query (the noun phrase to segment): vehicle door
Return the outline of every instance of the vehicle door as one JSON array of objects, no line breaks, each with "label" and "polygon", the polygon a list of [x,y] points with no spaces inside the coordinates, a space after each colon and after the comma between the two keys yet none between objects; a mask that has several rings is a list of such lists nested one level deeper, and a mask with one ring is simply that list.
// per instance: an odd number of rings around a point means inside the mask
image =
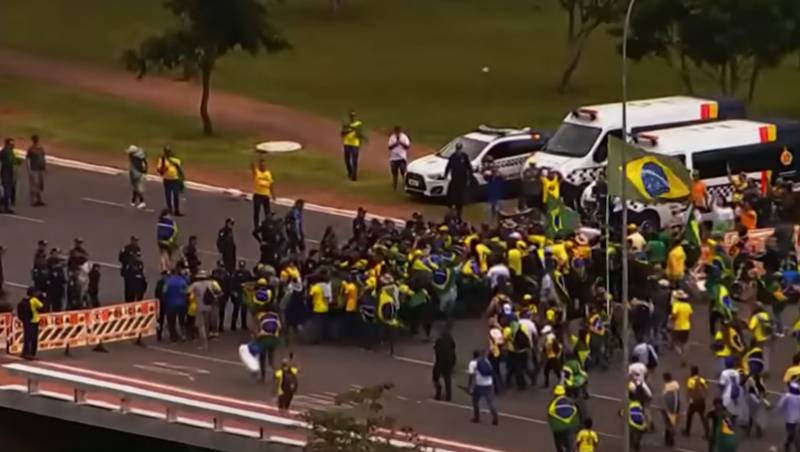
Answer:
[{"label": "vehicle door", "polygon": [[523,166],[528,159],[533,153],[541,148],[541,143],[530,139],[515,139],[496,143],[492,147],[488,149],[483,158],[490,156],[495,162],[501,174],[505,180],[513,180],[519,178]]}]

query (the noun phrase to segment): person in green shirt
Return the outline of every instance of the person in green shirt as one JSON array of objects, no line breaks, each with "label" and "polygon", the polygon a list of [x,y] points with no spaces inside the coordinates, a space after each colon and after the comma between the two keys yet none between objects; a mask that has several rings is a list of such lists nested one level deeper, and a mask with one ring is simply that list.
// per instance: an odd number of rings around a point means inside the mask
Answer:
[{"label": "person in green shirt", "polygon": [[661,239],[660,234],[656,233],[649,234],[645,249],[647,260],[651,265],[659,264],[663,267],[666,262],[667,256],[667,243]]}]

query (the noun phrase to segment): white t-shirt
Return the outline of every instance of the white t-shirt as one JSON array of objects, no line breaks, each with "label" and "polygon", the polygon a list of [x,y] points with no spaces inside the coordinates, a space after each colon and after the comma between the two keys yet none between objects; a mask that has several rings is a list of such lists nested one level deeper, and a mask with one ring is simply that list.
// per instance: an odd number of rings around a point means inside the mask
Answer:
[{"label": "white t-shirt", "polygon": [[[478,359],[472,359],[468,366],[468,373],[474,376],[474,380],[475,386],[481,386],[483,387],[488,386],[492,386],[493,382],[492,375],[486,376],[480,373],[477,369]],[[483,359],[485,358],[478,358]]]},{"label": "white t-shirt", "polygon": [[510,272],[507,266],[500,264],[496,264],[488,269],[487,276],[490,280],[491,284],[491,288],[495,288],[497,285],[500,277],[504,277],[506,281],[510,281]]},{"label": "white t-shirt", "polygon": [[407,160],[407,152],[410,147],[410,139],[405,133],[401,132],[398,134],[393,134],[389,137],[388,144],[388,148],[390,151],[389,161]]},{"label": "white t-shirt", "polygon": [[647,366],[649,363],[651,352],[655,359],[657,364],[658,360],[658,356],[654,348],[649,343],[643,342],[636,345],[632,350],[632,355],[638,357],[638,362]]},{"label": "white t-shirt", "polygon": [[640,383],[645,380],[648,372],[646,365],[640,362],[630,363],[628,370],[628,375],[635,381]]},{"label": "white t-shirt", "polygon": [[526,333],[532,344],[534,337],[538,337],[538,333],[537,328],[533,321],[527,318],[519,319],[519,324],[523,326]]}]

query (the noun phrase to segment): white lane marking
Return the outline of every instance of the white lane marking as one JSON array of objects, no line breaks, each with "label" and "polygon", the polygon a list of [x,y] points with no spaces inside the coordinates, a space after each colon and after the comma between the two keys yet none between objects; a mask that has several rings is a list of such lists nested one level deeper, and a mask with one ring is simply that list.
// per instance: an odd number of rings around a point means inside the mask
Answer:
[{"label": "white lane marking", "polygon": [[[115,202],[94,198],[86,197],[82,197],[81,200],[87,202],[103,205],[115,207],[120,208],[126,208],[130,206],[121,203]],[[146,212],[154,214],[155,210],[150,208],[138,209],[131,207],[132,210],[137,210]]]},{"label": "white lane marking", "polygon": [[[204,255],[215,256],[220,259],[221,259],[220,253],[216,251],[207,250],[203,249],[198,249],[197,252]],[[252,258],[247,257],[237,256],[237,260],[243,260],[247,262],[258,262],[258,259]]]},{"label": "white lane marking", "polygon": [[41,219],[24,216],[15,214],[1,214],[0,218],[5,217],[22,221],[25,221],[39,224],[43,224],[46,222],[45,221]]},{"label": "white lane marking", "polygon": [[427,361],[412,358],[401,356],[400,356],[395,355],[391,357],[396,360],[411,363],[425,366],[429,367],[433,367],[434,363]]},{"label": "white lane marking", "polygon": [[202,360],[224,364],[229,364],[242,365],[242,363],[238,361],[229,360],[207,356],[186,352],[180,351],[158,346],[148,346],[149,349],[155,350],[180,356],[189,357]]},{"label": "white lane marking", "polygon": [[155,366],[182,371],[206,375],[212,374],[209,370],[204,369],[195,367],[187,366],[174,365],[169,363],[163,362],[153,362],[152,364]]},{"label": "white lane marking", "polygon": [[189,373],[157,366],[134,364],[133,367],[139,369],[159,374],[167,375],[184,377],[191,381],[195,381],[195,377]]},{"label": "white lane marking", "polygon": [[27,285],[9,281],[5,281],[4,284],[11,287],[26,289],[30,286]]}]

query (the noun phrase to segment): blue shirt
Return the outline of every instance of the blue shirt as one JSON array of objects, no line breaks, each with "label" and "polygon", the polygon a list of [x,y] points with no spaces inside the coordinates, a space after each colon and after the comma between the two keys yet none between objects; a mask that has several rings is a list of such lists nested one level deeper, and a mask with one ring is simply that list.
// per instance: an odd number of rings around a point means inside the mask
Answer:
[{"label": "blue shirt", "polygon": [[164,287],[164,298],[166,306],[171,309],[178,309],[185,308],[188,285],[187,281],[181,276],[177,275],[171,275],[167,280]]},{"label": "blue shirt", "polygon": [[800,420],[800,395],[796,395],[788,393],[784,393],[781,397],[777,405],[777,410],[784,416],[785,423],[790,424],[797,424]]}]

